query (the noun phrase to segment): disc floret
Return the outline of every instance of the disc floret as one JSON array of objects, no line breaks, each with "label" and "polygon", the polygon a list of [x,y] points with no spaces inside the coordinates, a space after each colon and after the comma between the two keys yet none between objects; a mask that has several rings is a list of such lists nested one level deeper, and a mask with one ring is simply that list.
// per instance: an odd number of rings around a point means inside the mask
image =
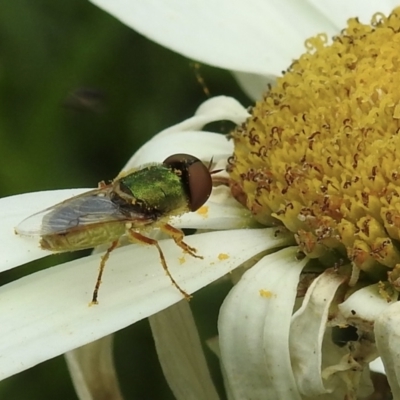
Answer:
[{"label": "disc floret", "polygon": [[359,269],[371,272],[376,266],[381,273],[400,265],[400,101],[400,8],[396,8],[388,17],[375,13],[370,24],[362,24],[356,19],[350,19],[346,28],[329,44],[326,35],[319,35],[306,41],[306,53],[293,63],[287,71],[254,107],[248,121],[233,133],[235,151],[230,163],[233,194],[250,209],[258,221],[267,225],[283,225],[294,234],[302,251],[312,258],[322,257],[327,252],[348,258]]}]

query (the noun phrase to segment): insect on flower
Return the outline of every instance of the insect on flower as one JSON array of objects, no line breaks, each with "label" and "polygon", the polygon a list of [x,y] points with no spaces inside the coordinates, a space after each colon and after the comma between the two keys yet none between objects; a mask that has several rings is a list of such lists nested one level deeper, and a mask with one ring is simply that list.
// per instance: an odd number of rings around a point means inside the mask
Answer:
[{"label": "insect on flower", "polygon": [[142,234],[157,228],[169,235],[181,249],[194,257],[203,258],[196,254],[196,249],[191,247],[184,242],[184,232],[168,224],[171,217],[198,210],[209,198],[212,188],[211,170],[195,157],[187,154],[175,154],[165,159],[162,164],[152,164],[139,169],[122,172],[110,185],[100,181],[98,189],[92,190],[64,201],[25,219],[16,227],[16,234],[40,236],[40,248],[57,252],[65,252],[86,249],[109,243],[111,244],[101,259],[100,267],[92,298],[91,304],[96,304],[103,271],[111,252],[118,246],[120,238],[125,235],[132,241],[155,246],[158,250],[162,266],[173,284],[187,299],[191,297],[178,285],[170,273],[161,248],[157,241]]}]

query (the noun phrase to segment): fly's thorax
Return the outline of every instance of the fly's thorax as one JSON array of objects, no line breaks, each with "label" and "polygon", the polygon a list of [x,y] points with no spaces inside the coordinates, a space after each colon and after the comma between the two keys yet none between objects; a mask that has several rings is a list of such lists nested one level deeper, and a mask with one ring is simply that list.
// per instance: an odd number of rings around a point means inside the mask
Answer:
[{"label": "fly's thorax", "polygon": [[188,204],[189,199],[185,185],[178,171],[172,169],[162,165],[152,165],[131,173],[115,181],[113,185],[112,199],[120,208],[126,212],[141,213],[150,216],[154,219],[158,219],[165,216],[177,215],[189,211]]}]

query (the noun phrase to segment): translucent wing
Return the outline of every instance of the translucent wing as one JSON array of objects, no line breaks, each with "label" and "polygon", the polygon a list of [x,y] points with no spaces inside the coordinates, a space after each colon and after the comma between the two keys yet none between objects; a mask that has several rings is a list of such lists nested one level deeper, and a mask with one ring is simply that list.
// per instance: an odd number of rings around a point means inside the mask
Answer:
[{"label": "translucent wing", "polygon": [[113,221],[119,221],[128,220],[135,217],[131,215],[128,216],[122,213],[117,205],[112,202],[104,189],[97,189],[78,196],[74,197],[31,216],[22,221],[16,228],[17,234],[28,235],[39,235],[60,234],[65,233],[73,229],[77,229],[90,226],[92,224],[105,223]]}]

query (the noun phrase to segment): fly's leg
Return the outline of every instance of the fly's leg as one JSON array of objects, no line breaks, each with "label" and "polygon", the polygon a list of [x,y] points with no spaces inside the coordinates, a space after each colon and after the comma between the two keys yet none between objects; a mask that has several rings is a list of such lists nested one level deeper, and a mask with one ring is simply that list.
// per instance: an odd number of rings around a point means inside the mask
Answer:
[{"label": "fly's leg", "polygon": [[92,297],[92,301],[89,303],[89,307],[90,306],[98,304],[97,297],[98,299],[98,294],[101,283],[102,276],[104,271],[105,265],[110,256],[111,252],[116,248],[118,244],[118,240],[117,240],[113,242],[112,242],[111,246],[107,249],[106,253],[101,257],[101,260],[97,279],[93,293]]},{"label": "fly's leg", "polygon": [[168,224],[163,225],[159,227],[164,233],[168,234],[183,251],[187,253],[196,258],[204,259],[203,258],[203,257],[196,254],[197,250],[194,248],[185,243],[183,240],[185,236],[183,232],[181,230],[174,227]]},{"label": "fly's leg", "polygon": [[164,255],[160,246],[157,240],[149,238],[139,233],[132,230],[128,230],[127,233],[129,237],[133,242],[137,242],[154,246],[157,248],[160,258],[162,266],[165,272],[173,284],[185,298],[186,300],[190,300],[191,296],[182,289],[172,276],[168,268]]}]

